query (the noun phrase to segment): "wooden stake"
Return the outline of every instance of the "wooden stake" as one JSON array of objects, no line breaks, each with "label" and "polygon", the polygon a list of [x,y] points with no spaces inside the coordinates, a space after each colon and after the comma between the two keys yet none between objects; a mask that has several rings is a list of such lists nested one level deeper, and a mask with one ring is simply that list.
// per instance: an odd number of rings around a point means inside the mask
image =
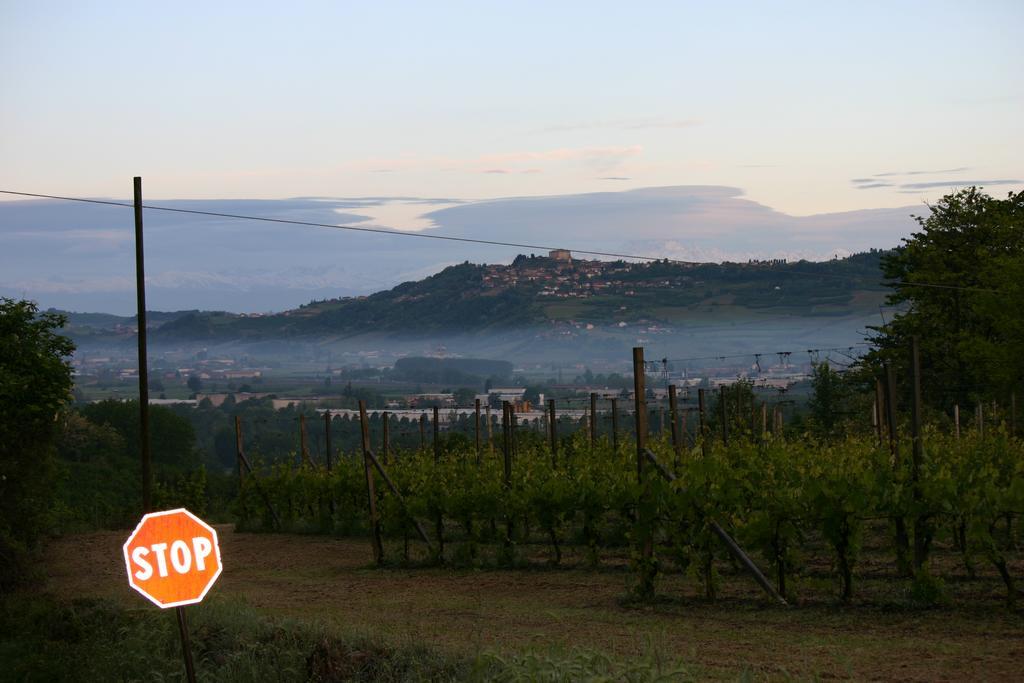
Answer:
[{"label": "wooden stake", "polygon": [[591,451],[593,451],[596,442],[597,430],[597,414],[596,410],[597,406],[597,394],[592,392],[590,395],[590,443]]},{"label": "wooden stake", "polygon": [[440,461],[439,424],[439,408],[435,405],[433,408],[433,447],[435,463]]},{"label": "wooden stake", "polygon": [[420,449],[421,451],[425,450],[426,444],[426,424],[427,418],[426,413],[421,413],[419,424],[420,430]]},{"label": "wooden stake", "polygon": [[239,488],[241,489],[243,482],[243,467],[242,463],[243,451],[243,445],[241,421],[240,416],[236,415],[234,420],[235,424],[236,448],[236,462],[238,473]]},{"label": "wooden stake", "polygon": [[618,450],[618,440],[619,434],[618,425],[618,421],[617,398],[612,398],[610,401],[612,428],[612,439],[613,453],[617,454]]},{"label": "wooden stake", "polygon": [[479,465],[481,457],[481,410],[480,399],[476,397],[474,405],[474,434],[476,461]]},{"label": "wooden stake", "polygon": [[960,410],[958,404],[954,404],[954,432],[956,440],[960,440]]},{"label": "wooden stake", "polygon": [[883,432],[885,419],[884,416],[884,398],[881,379],[876,378],[875,387],[875,399],[874,403],[875,411],[874,416],[877,441],[880,447],[883,442]]},{"label": "wooden stake", "polygon": [[636,432],[637,481],[643,486],[638,503],[638,527],[641,531],[640,548],[642,560],[641,593],[647,595],[653,594],[656,571],[653,567],[653,533],[648,526],[654,522],[643,518],[646,507],[643,503],[648,493],[644,478],[644,472],[646,459],[647,421],[648,417],[645,390],[645,374],[644,351],[642,347],[633,347],[634,401]]},{"label": "wooden stake", "polygon": [[143,513],[153,512],[152,501],[152,492],[153,478],[150,445],[150,427],[148,405],[148,364],[143,233],[142,177],[133,177],[135,237],[136,281],[138,332],[137,330],[138,352],[139,386],[140,443]]},{"label": "wooden stake", "polygon": [[366,412],[365,401],[359,400],[358,405],[360,417],[362,450],[369,505],[371,541],[374,558],[374,562],[379,566],[383,565],[384,557],[380,525],[377,509],[373,472],[370,459],[368,455],[370,448],[369,427]]},{"label": "wooden stake", "polygon": [[675,454],[677,461],[681,454],[681,445],[678,427],[678,417],[677,388],[675,384],[670,384],[668,389],[670,418],[671,426],[671,441]]},{"label": "wooden stake", "polygon": [[305,418],[305,414],[300,414],[299,418],[300,434],[300,456],[304,464],[311,465],[311,461],[309,455],[307,445],[307,436]]},{"label": "wooden stake", "polygon": [[708,455],[707,448],[708,435],[707,434],[706,411],[706,398],[705,389],[701,388],[698,391],[699,430],[701,442],[702,455],[706,457]]},{"label": "wooden stake", "polygon": [[[923,462],[922,409],[922,399],[921,394],[919,341],[917,335],[911,338],[911,385],[912,399],[911,412],[912,448],[911,479],[915,506],[920,507],[923,496],[920,479]],[[914,521],[914,563],[916,571],[922,568],[927,557],[928,548],[927,539],[929,535],[927,516],[919,512]]]},{"label": "wooden stake", "polygon": [[329,474],[332,469],[332,464],[333,456],[331,442],[331,430],[332,418],[330,410],[326,410],[324,414],[325,446],[325,462],[326,470]]},{"label": "wooden stake", "polygon": [[383,411],[381,416],[382,422],[381,426],[382,428],[382,458],[385,464],[389,459],[389,426],[390,416],[388,411]]},{"label": "wooden stake", "polygon": [[558,448],[557,429],[557,419],[555,401],[554,399],[548,399],[548,407],[549,419],[548,419],[550,447],[552,463],[552,467],[557,467],[557,452]]},{"label": "wooden stake", "polygon": [[491,412],[491,408],[488,397],[488,402],[485,409],[485,413],[487,430],[487,437],[489,452],[489,454],[492,458],[494,454],[493,433],[493,426]]},{"label": "wooden stake", "polygon": [[723,446],[728,446],[728,440],[727,406],[727,402],[726,386],[724,384],[720,386],[720,394],[719,398],[720,406],[721,433]]}]

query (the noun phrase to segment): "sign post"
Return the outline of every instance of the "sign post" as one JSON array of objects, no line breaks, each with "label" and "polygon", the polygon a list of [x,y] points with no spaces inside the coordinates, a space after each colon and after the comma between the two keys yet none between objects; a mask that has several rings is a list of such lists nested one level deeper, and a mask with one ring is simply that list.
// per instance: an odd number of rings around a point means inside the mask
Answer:
[{"label": "sign post", "polygon": [[177,617],[188,681],[194,683],[195,677],[184,606],[201,602],[222,571],[217,531],[183,508],[171,510],[146,514],[124,544],[123,549],[129,585],[160,608],[176,608]]}]

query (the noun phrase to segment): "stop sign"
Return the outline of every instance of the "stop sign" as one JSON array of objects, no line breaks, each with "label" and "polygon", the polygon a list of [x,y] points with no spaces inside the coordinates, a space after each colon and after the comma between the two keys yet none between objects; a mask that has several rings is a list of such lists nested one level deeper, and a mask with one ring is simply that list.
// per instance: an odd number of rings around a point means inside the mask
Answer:
[{"label": "stop sign", "polygon": [[161,608],[176,607],[200,602],[221,573],[222,567],[216,531],[197,517],[183,508],[146,514],[122,547],[130,586]]}]

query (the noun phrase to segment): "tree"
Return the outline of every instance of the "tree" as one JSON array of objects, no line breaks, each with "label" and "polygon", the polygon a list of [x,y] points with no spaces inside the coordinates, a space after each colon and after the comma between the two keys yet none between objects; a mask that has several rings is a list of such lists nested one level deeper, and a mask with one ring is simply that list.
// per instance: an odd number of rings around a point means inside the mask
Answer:
[{"label": "tree", "polygon": [[844,422],[848,409],[848,403],[851,393],[841,374],[833,370],[826,362],[815,364],[812,371],[811,382],[813,392],[808,402],[808,407],[813,428],[818,435],[827,439],[838,437],[837,428]]},{"label": "tree", "polygon": [[878,348],[865,359],[870,366],[892,363],[903,378],[907,376],[911,336],[919,337],[924,401],[948,409],[954,402],[963,405],[983,399],[1004,400],[1024,379],[1024,292],[1024,192],[1010,193],[1005,200],[995,199],[973,187],[942,197],[926,217],[915,217],[921,229],[882,260],[883,275],[893,283],[889,303],[905,309],[890,322],[876,329],[872,341]]},{"label": "tree", "polygon": [[187,381],[187,386],[193,393],[197,393],[201,391],[202,387],[202,380],[198,375],[194,374],[190,374]]},{"label": "tree", "polygon": [[53,454],[57,431],[56,417],[61,409],[70,402],[72,383],[69,357],[74,349],[73,342],[56,332],[67,322],[64,316],[51,313],[38,314],[36,303],[0,298],[0,586],[8,585],[25,576],[27,558],[49,521],[55,472]]}]

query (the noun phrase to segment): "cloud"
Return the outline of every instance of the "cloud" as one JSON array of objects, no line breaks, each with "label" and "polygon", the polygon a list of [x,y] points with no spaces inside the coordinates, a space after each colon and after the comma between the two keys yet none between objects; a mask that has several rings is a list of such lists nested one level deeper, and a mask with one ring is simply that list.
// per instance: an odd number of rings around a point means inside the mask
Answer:
[{"label": "cloud", "polygon": [[508,174],[512,172],[511,170],[500,168],[496,168],[494,169],[486,169],[479,172],[487,174]]},{"label": "cloud", "polygon": [[936,188],[973,186],[1008,185],[1024,184],[1024,181],[1017,179],[998,179],[994,180],[951,180],[900,184],[901,191],[911,191]]},{"label": "cloud", "polygon": [[601,180],[622,181],[627,181],[632,179],[630,177],[620,176],[605,176],[602,177],[597,178]]},{"label": "cloud", "polygon": [[859,190],[878,188],[889,187],[893,187],[893,184],[889,183],[881,182],[877,182],[873,183],[866,183],[856,184],[854,189],[861,189]]},{"label": "cloud", "polygon": [[970,170],[970,167],[956,167],[956,168],[932,170],[922,170],[895,172],[888,172],[875,174],[873,177],[912,176],[923,175],[932,175],[944,173],[956,173]]},{"label": "cloud", "polygon": [[542,128],[533,132],[569,132],[585,130],[604,129],[629,130],[633,131],[651,129],[682,129],[702,125],[703,121],[696,119],[685,119],[667,120],[655,118],[647,119],[626,119],[605,121],[585,122],[555,125]]}]

